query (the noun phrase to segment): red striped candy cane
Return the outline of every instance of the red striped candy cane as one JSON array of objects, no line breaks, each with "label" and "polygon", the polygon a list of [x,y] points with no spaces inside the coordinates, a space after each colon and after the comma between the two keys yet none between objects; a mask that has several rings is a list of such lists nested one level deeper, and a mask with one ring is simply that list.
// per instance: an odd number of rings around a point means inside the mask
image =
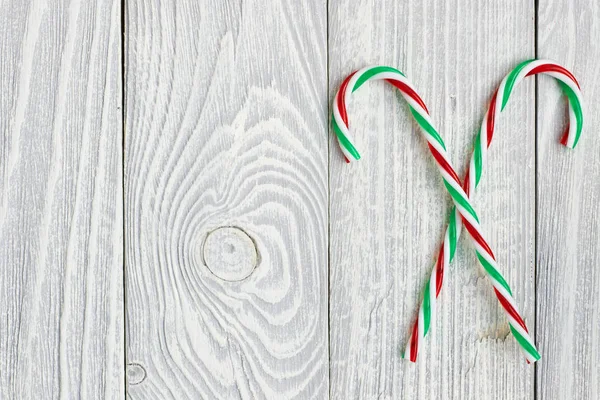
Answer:
[{"label": "red striped candy cane", "polygon": [[[569,107],[569,125],[560,142],[570,148],[574,148],[580,138],[583,122],[581,94],[579,84],[573,75],[566,69],[555,62],[544,60],[528,60],[521,63],[505,77],[492,97],[489,108],[484,117],[481,128],[476,138],[470,164],[465,177],[463,186],[468,196],[472,200],[474,190],[479,183],[484,164],[487,158],[487,151],[491,143],[497,118],[500,112],[504,109],[513,90],[524,78],[541,73],[548,74],[559,81],[568,99]],[[416,361],[419,343],[428,332],[429,322],[433,320],[435,315],[435,302],[442,286],[444,269],[453,260],[454,250],[448,255],[440,251],[438,258],[424,291],[424,296],[419,309],[419,318],[427,321],[425,328],[421,331],[415,322],[405,353],[412,362]],[[504,279],[498,274],[494,264],[487,266],[483,265],[492,282],[496,295],[508,315],[511,331],[523,349],[527,349],[526,354],[528,361],[534,361],[540,358],[530,339],[527,328],[522,320],[510,295],[510,288]],[[448,224],[445,237],[450,239],[451,248],[454,249],[462,231],[462,223],[457,211],[453,209]],[[487,261],[480,258],[483,264]],[[446,240],[441,247],[446,246]],[[435,291],[431,290],[435,286]]]}]

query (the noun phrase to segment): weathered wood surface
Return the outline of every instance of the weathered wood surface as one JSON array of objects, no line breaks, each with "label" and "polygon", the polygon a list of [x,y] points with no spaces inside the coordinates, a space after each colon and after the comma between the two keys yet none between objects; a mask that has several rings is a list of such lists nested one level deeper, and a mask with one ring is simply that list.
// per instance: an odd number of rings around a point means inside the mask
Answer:
[{"label": "weathered wood surface", "polygon": [[537,114],[538,150],[537,187],[538,192],[537,235],[537,341],[545,357],[537,366],[537,399],[600,399],[600,271],[597,267],[600,263],[600,163],[597,158],[600,153],[600,103],[596,100],[600,93],[600,49],[597,44],[600,33],[600,3],[593,1],[540,1],[538,21],[538,57],[558,60],[572,69],[581,84],[585,102],[585,123],[583,135],[576,149],[569,151],[556,143],[557,137],[565,128],[565,99],[561,97],[559,88],[551,78],[539,78],[538,115]]},{"label": "weathered wood surface", "polygon": [[81,1],[14,1],[3,1],[0,10],[0,389],[1,399],[32,399],[121,398],[125,394],[124,361],[122,166],[120,2],[111,0]]},{"label": "weathered wood surface", "polygon": [[[600,243],[600,139],[595,132],[600,124],[598,47],[600,8],[594,1],[422,1],[322,0],[300,1],[8,0],[0,9],[0,399],[117,398],[174,399],[596,399],[600,398]],[[577,150],[567,151],[556,142],[565,125],[565,101],[551,78],[528,79],[517,88],[500,119],[475,204],[501,267],[536,338],[543,359],[527,367],[466,236],[446,276],[434,327],[424,343],[416,365],[400,359],[451,205],[425,143],[401,98],[382,83],[370,83],[353,95],[349,110],[352,129],[361,145],[363,160],[345,165],[328,124],[328,108],[341,81],[351,70],[373,63],[393,65],[406,72],[424,98],[460,172],[464,172],[474,138],[495,86],[518,61],[536,56],[553,59],[572,69],[581,83],[586,102],[584,132]]]},{"label": "weathered wood surface", "polygon": [[127,299],[127,358],[131,365],[128,395],[137,399],[236,399],[326,398],[328,393],[327,262],[327,125],[326,6],[325,1],[247,1],[241,2],[132,0],[127,2],[126,119],[125,185]]}]

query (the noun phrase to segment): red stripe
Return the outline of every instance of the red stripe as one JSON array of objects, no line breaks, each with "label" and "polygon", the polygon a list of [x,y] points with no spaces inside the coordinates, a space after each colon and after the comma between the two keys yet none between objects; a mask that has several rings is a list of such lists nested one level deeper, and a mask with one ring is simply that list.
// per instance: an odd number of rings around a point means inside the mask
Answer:
[{"label": "red stripe", "polygon": [[407,85],[404,83],[400,81],[390,79],[386,79],[386,81],[405,93],[421,106],[429,115],[429,112],[425,104],[418,94],[411,88]]},{"label": "red stripe", "polygon": [[569,124],[568,124],[564,133],[560,141],[561,144],[565,146],[566,146],[568,141],[569,127],[570,129]]},{"label": "red stripe", "polygon": [[494,255],[491,249],[480,234],[479,233],[469,222],[469,221],[464,218],[461,213],[461,217],[464,225],[467,230],[474,240],[482,246],[487,253],[491,256],[494,261],[496,260]]},{"label": "red stripe", "polygon": [[341,117],[347,128],[348,126],[348,119],[346,107],[345,102],[345,95],[346,91],[349,81],[356,72],[354,71],[344,80],[342,84],[338,93],[337,104]]},{"label": "red stripe", "polygon": [[460,185],[462,185],[462,184],[458,176],[454,170],[451,166],[445,159],[432,145],[428,143],[429,148],[438,164],[441,165],[444,170]]},{"label": "red stripe", "polygon": [[442,244],[438,257],[436,268],[436,275],[437,279],[436,284],[436,297],[438,297],[442,287],[444,272],[444,244]]},{"label": "red stripe", "polygon": [[466,175],[465,175],[463,183],[463,189],[469,198],[470,196],[470,169],[471,168],[467,169]]},{"label": "red stripe", "polygon": [[564,74],[576,84],[579,89],[581,89],[578,82],[571,72],[561,66],[554,64],[543,64],[531,70],[526,76],[529,76],[541,73],[555,72]]},{"label": "red stripe", "polygon": [[418,349],[418,324],[419,320],[417,315],[417,317],[413,329],[411,340],[411,342],[410,361],[415,362],[416,362]]},{"label": "red stripe", "polygon": [[528,330],[524,322],[521,317],[512,306],[500,292],[495,288],[494,289],[495,293],[501,304],[504,309],[508,312],[511,317],[515,319],[520,326],[528,333]]},{"label": "red stripe", "polygon": [[487,125],[486,130],[487,128],[487,149],[491,144],[494,132],[495,120],[495,116],[496,102],[498,90],[497,88],[492,98],[489,109],[488,114]]}]

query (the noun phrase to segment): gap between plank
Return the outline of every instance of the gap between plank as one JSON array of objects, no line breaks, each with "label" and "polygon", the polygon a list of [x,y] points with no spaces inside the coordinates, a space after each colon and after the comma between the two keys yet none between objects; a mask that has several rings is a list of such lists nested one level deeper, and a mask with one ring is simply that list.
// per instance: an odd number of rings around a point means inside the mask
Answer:
[{"label": "gap between plank", "polygon": [[326,74],[327,96],[327,111],[325,120],[326,124],[325,130],[326,134],[327,152],[327,234],[327,320],[328,366],[328,375],[327,379],[328,385],[328,397],[330,400],[332,396],[331,375],[331,333],[330,314],[331,286],[330,282],[331,268],[331,211],[330,178],[331,164],[329,124],[330,106],[330,76],[329,53],[329,0],[326,0]]},{"label": "gap between plank", "polygon": [[121,36],[121,97],[122,137],[122,168],[121,172],[122,176],[122,214],[123,244],[122,253],[123,261],[123,317],[123,342],[124,346],[123,357],[123,371],[124,377],[123,398],[127,399],[127,352],[128,348],[127,341],[127,310],[126,257],[126,223],[125,214],[126,210],[125,197],[125,152],[126,140],[125,136],[126,130],[126,115],[125,111],[126,101],[126,74],[125,76],[126,66],[126,45],[125,40],[126,36],[126,0],[121,0],[121,30],[120,28]]},{"label": "gap between plank", "polygon": [[[538,184],[537,180],[538,170],[538,86],[538,76],[536,73],[534,84],[534,173],[534,331],[535,343],[539,346],[538,338],[539,338],[537,326],[538,312],[537,314],[538,304],[537,272],[538,252]],[[534,58],[538,59],[538,38],[539,20],[538,16],[539,12],[539,0],[534,0]],[[537,387],[537,369],[538,363],[534,363],[533,396],[535,400],[538,398]]]}]

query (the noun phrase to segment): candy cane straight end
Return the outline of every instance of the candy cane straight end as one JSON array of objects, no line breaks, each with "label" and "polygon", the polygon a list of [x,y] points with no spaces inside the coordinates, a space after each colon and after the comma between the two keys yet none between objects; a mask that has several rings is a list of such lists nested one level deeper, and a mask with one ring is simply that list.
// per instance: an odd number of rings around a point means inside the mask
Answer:
[{"label": "candy cane straight end", "polygon": [[408,347],[405,351],[400,354],[400,357],[404,360],[408,361],[412,363],[416,363],[416,357],[413,359],[411,356],[411,351]]},{"label": "candy cane straight end", "polygon": [[422,317],[423,316],[421,311],[420,314],[415,321],[412,327],[410,336],[403,354],[402,357],[413,363],[416,363],[420,344],[420,338],[424,338],[424,326]]}]

